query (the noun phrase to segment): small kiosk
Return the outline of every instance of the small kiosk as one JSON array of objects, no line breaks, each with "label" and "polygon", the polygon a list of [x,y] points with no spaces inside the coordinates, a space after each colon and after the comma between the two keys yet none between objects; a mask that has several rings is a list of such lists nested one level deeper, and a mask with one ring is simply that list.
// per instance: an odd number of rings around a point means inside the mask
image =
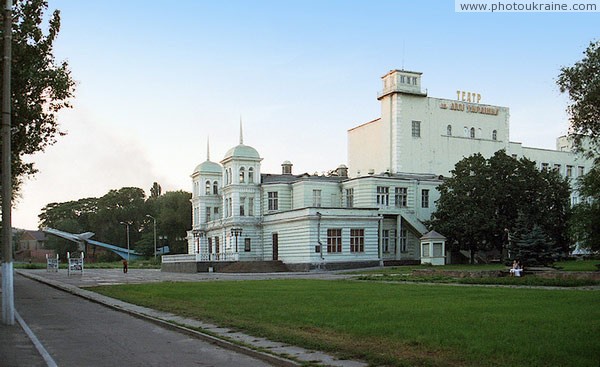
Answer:
[{"label": "small kiosk", "polygon": [[445,255],[445,244],[446,238],[442,235],[432,230],[424,235],[420,238],[421,258],[421,264],[441,265],[445,265],[446,256]]}]

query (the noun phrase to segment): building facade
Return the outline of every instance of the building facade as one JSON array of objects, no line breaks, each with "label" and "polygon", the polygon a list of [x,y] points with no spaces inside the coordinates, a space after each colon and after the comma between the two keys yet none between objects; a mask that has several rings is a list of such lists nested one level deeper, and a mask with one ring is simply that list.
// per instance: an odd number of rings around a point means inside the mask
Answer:
[{"label": "building facade", "polygon": [[[377,96],[381,104],[381,117],[348,130],[348,167],[342,165],[327,175],[294,174],[292,162],[284,161],[280,175],[261,173],[261,158],[257,150],[243,143],[241,128],[239,144],[228,151],[220,163],[212,162],[208,150],[206,161],[197,166],[192,175],[193,228],[188,233],[188,253],[197,261],[261,261],[280,260],[293,269],[336,268],[376,265],[385,262],[420,261],[436,257],[436,263],[443,263],[445,254],[437,245],[420,246],[421,237],[427,241],[427,230],[423,223],[431,217],[440,194],[436,188],[460,160],[475,153],[480,153],[487,157],[502,149],[515,157],[526,157],[537,162],[541,169],[555,169],[573,180],[590,170],[591,162],[576,156],[564,138],[557,139],[557,150],[529,148],[509,141],[509,108],[481,103],[481,94],[458,91],[455,99],[431,98],[421,90],[421,73],[394,69],[383,76],[383,90]],[[571,200],[577,201],[576,191]]]}]

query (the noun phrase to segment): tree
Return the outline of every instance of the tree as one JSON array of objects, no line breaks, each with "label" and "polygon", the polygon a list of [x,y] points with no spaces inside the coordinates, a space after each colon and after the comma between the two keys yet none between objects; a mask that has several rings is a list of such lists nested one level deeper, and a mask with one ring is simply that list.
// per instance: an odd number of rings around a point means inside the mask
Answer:
[{"label": "tree", "polygon": [[162,190],[161,186],[156,182],[154,182],[153,185],[150,190],[150,198],[157,198],[161,196]]},{"label": "tree", "polygon": [[567,92],[572,103],[566,108],[570,118],[570,125],[569,136],[573,141],[575,149],[590,158],[594,159],[594,166],[584,177],[579,179],[578,186],[581,201],[573,207],[573,216],[569,224],[570,232],[574,239],[579,242],[580,246],[596,252],[600,251],[600,41],[590,43],[584,54],[584,58],[570,67],[563,67],[557,81],[562,93]]},{"label": "tree", "polygon": [[529,266],[533,266],[538,265],[547,266],[561,259],[559,255],[561,251],[552,239],[548,237],[539,225],[535,225],[531,230],[518,231],[514,242],[513,257],[523,263]]},{"label": "tree", "polygon": [[437,231],[445,235],[452,250],[469,250],[473,262],[476,251],[501,250],[508,244],[508,235],[517,233],[517,222],[528,231],[537,226],[564,252],[568,250],[570,243],[567,235],[566,224],[569,213],[569,182],[554,171],[540,171],[535,167],[535,163],[525,158],[518,160],[507,155],[500,150],[487,160],[479,153],[463,159],[457,163],[451,177],[445,180],[438,188],[441,194],[437,207],[429,224]]},{"label": "tree", "polygon": [[584,58],[570,67],[563,67],[557,81],[561,93],[568,93],[571,103],[567,108],[570,120],[569,136],[573,141],[575,149],[586,154],[590,157],[600,158],[600,41],[590,43],[584,54]]},{"label": "tree", "polygon": [[167,237],[167,243],[170,247],[171,253],[187,253],[186,231],[190,229],[192,220],[191,215],[191,193],[180,191],[167,192],[161,196],[156,201],[157,222],[159,234]]},{"label": "tree", "polygon": [[[12,103],[11,123],[12,145],[13,196],[17,196],[24,178],[37,172],[33,163],[24,161],[24,156],[44,151],[46,147],[55,143],[58,136],[65,135],[59,128],[57,114],[61,109],[71,107],[69,100],[73,97],[75,85],[66,61],[56,63],[53,53],[53,45],[60,28],[60,13],[57,9],[49,19],[47,26],[42,24],[45,17],[44,12],[49,7],[45,0],[17,0],[13,10],[12,49],[11,87]],[[41,29],[47,27],[47,34]],[[0,36],[4,27],[0,26]]]}]

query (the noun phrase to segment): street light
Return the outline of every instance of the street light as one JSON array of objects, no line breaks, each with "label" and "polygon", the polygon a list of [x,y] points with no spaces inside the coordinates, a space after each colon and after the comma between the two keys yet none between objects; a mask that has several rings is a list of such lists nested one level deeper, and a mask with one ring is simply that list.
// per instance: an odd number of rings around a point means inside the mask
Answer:
[{"label": "street light", "polygon": [[148,214],[145,216],[153,219],[154,223],[153,230],[154,228],[154,257],[156,260],[157,250],[157,245],[156,228],[156,218]]},{"label": "street light", "polygon": [[238,236],[241,236],[243,230],[241,229],[243,228],[235,227],[231,229],[231,235],[234,236],[235,236],[235,251],[237,254],[238,250]]},{"label": "street light", "polygon": [[122,224],[126,226],[127,234],[127,261],[129,262],[130,245],[129,228],[130,224],[126,222],[120,222],[120,224]]}]

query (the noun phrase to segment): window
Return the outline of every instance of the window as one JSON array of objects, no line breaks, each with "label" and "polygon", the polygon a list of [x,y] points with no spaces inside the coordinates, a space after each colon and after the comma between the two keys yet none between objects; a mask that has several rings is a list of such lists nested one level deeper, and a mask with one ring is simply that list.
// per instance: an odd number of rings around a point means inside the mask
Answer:
[{"label": "window", "polygon": [[248,198],[248,215],[250,216],[254,216],[254,198]]},{"label": "window", "polygon": [[240,206],[239,204],[240,210],[240,216],[245,216],[245,203],[246,199],[244,197],[240,197]]},{"label": "window", "polygon": [[254,171],[252,167],[251,166],[248,170],[248,182],[251,184],[255,183],[254,182]]},{"label": "window", "polygon": [[232,171],[230,167],[227,171],[227,174],[228,184],[231,184],[232,182]]},{"label": "window", "polygon": [[447,134],[448,136],[452,136],[452,127],[451,125],[447,125]]},{"label": "window", "polygon": [[211,209],[210,207],[206,207],[206,211],[205,214],[206,218],[206,222],[210,222],[211,220]]},{"label": "window", "polygon": [[396,187],[395,190],[395,206],[398,207],[407,207],[407,188],[401,187]]},{"label": "window", "polygon": [[330,253],[341,253],[342,251],[342,238],[341,234],[342,230],[340,229],[327,229],[327,252]]},{"label": "window", "polygon": [[213,183],[213,193],[214,195],[218,195],[218,183],[219,182],[215,181]]},{"label": "window", "polygon": [[407,230],[403,229],[400,232],[400,236],[399,241],[400,251],[404,253],[408,251],[407,248]]},{"label": "window", "polygon": [[497,139],[497,130],[493,130],[492,135],[492,140],[496,141]]},{"label": "window", "polygon": [[567,165],[566,170],[566,176],[568,177],[572,177],[573,175],[573,166],[569,165]]},{"label": "window", "polygon": [[245,171],[244,167],[241,167],[239,171],[239,183],[244,183],[245,181]]},{"label": "window", "polygon": [[353,202],[354,192],[353,188],[351,188],[345,190],[346,196],[346,207],[348,208],[352,208],[353,206]]},{"label": "window", "polygon": [[206,181],[205,188],[205,195],[210,195],[211,191],[211,185],[210,181]]},{"label": "window", "polygon": [[219,219],[219,207],[214,207],[214,218],[215,220]]},{"label": "window", "polygon": [[382,230],[382,249],[383,253],[389,253],[390,233],[390,231],[386,229]]},{"label": "window", "polygon": [[218,236],[216,236],[214,237],[215,249],[215,253],[220,253],[220,240]]},{"label": "window", "polygon": [[251,250],[251,238],[245,238],[244,241],[244,251],[246,252],[250,252]]},{"label": "window", "polygon": [[389,204],[389,187],[378,186],[377,189],[377,204],[380,206],[388,206]]},{"label": "window", "polygon": [[421,136],[420,123],[422,122],[418,121],[412,121],[412,137],[420,138]]},{"label": "window", "polygon": [[442,243],[435,243],[434,241],[433,246],[433,256],[435,257],[439,257],[443,256],[442,249]]},{"label": "window", "polygon": [[229,216],[233,216],[232,205],[232,199],[230,198],[228,202],[228,212]]},{"label": "window", "polygon": [[547,171],[549,166],[549,164],[547,163],[542,163],[541,166],[542,171]]},{"label": "window", "polygon": [[268,192],[268,209],[269,211],[278,210],[278,193],[276,192]]},{"label": "window", "polygon": [[561,169],[561,164],[554,164],[554,170],[559,173],[560,173]]},{"label": "window", "polygon": [[422,244],[422,257],[429,257],[429,245],[428,243],[426,244]]},{"label": "window", "polygon": [[207,237],[208,243],[208,253],[212,253],[212,246],[213,240],[210,236],[208,239]]},{"label": "window", "polygon": [[469,137],[471,138],[475,138],[475,128],[473,127],[471,127]]},{"label": "window", "polygon": [[194,207],[194,211],[193,215],[194,219],[194,224],[198,224],[199,222],[199,209],[198,207]]},{"label": "window", "polygon": [[364,229],[351,229],[350,232],[350,252],[364,252]]},{"label": "window", "polygon": [[321,207],[321,190],[319,190],[315,189],[314,191],[313,189],[313,206],[316,207]]},{"label": "window", "polygon": [[578,175],[579,177],[584,176],[584,167],[582,166],[578,166]]},{"label": "window", "polygon": [[421,193],[421,207],[424,208],[428,208],[429,206],[429,189],[423,189]]},{"label": "window", "polygon": [[464,137],[469,137],[469,131],[468,127],[465,126],[464,129]]}]

